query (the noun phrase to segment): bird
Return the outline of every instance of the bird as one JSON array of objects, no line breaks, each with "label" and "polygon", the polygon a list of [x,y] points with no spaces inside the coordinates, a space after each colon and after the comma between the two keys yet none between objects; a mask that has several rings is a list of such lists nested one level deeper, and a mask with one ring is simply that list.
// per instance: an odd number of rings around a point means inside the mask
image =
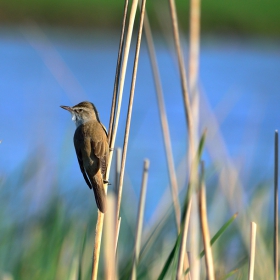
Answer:
[{"label": "bird", "polygon": [[105,126],[101,123],[98,112],[93,103],[86,101],[84,101],[72,107],[68,106],[59,106],[62,108],[70,112],[72,116],[72,120],[76,123],[76,129],[74,135],[74,145],[80,169],[85,181],[90,189],[93,189],[97,206],[102,213],[106,213],[106,193],[103,185],[109,182],[105,180],[108,163],[109,154],[108,135]]}]

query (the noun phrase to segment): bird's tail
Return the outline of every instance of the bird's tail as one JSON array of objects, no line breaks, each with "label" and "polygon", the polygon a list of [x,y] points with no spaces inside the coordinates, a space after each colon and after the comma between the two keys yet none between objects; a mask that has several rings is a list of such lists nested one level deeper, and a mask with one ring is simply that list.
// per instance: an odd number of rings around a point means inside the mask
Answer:
[{"label": "bird's tail", "polygon": [[103,178],[100,171],[93,177],[92,183],[93,187],[93,189],[97,206],[99,210],[103,213],[107,212],[106,211],[106,195],[105,190],[103,184]]}]

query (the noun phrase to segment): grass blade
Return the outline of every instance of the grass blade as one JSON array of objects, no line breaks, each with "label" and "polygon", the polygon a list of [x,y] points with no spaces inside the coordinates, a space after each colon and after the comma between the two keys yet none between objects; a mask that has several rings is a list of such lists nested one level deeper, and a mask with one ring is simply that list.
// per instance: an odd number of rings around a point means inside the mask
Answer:
[{"label": "grass blade", "polygon": [[[235,213],[220,229],[213,237],[210,242],[211,246],[216,242],[216,241],[225,231],[232,223],[236,218],[238,214],[239,213]],[[200,254],[201,259],[205,254],[205,251],[203,250]]]},{"label": "grass blade", "polygon": [[181,233],[177,238],[173,248],[169,255],[165,264],[158,278],[158,280],[163,280],[168,271],[169,268],[173,260],[175,255],[176,255],[176,252],[178,252],[180,245],[181,237]]},{"label": "grass blade", "polygon": [[[238,214],[239,213],[235,213],[219,230],[213,237],[210,242],[211,247],[217,240],[225,231],[232,223],[236,218]],[[200,253],[199,257],[202,258],[205,254],[205,250],[204,250]],[[189,267],[185,272],[186,275],[189,271]]]},{"label": "grass blade", "polygon": [[246,256],[242,258],[233,269],[222,278],[221,279],[221,280],[225,280],[229,278],[237,272],[239,271],[239,269],[245,265],[248,259],[248,257]]}]

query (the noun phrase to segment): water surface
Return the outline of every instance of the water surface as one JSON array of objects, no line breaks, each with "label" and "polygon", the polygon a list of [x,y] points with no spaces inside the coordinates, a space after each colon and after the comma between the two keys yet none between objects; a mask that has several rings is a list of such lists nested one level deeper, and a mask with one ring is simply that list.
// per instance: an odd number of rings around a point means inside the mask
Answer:
[{"label": "water surface", "polygon": [[[118,45],[118,34],[98,34],[51,30],[38,28],[17,27],[0,30],[0,94],[0,127],[1,151],[0,172],[6,179],[16,175],[15,170],[33,156],[39,156],[40,173],[33,186],[34,192],[42,197],[50,190],[53,182],[57,183],[61,192],[66,194],[68,189],[75,188],[75,192],[83,192],[88,198],[88,190],[80,173],[74,150],[72,139],[75,127],[68,113],[60,109],[59,105],[73,105],[86,99],[94,103],[99,111],[102,122],[108,127]],[[199,85],[203,95],[201,103],[201,131],[205,126],[207,115],[203,109],[206,101],[217,117],[228,153],[233,160],[237,159],[244,165],[240,174],[242,180],[253,185],[263,180],[273,180],[273,138],[274,130],[279,128],[279,118],[280,44],[278,40],[207,37],[202,40],[200,60]],[[128,151],[125,182],[134,189],[124,189],[128,197],[134,197],[133,192],[138,195],[140,189],[143,158],[150,158],[150,170],[147,197],[147,217],[153,211],[168,185],[168,175],[155,92],[147,49],[144,42],[141,49]],[[156,44],[157,56],[162,82],[176,168],[181,171],[178,177],[181,185],[186,183],[185,161],[186,149],[186,124],[175,52],[159,40]],[[124,92],[123,110],[121,114],[116,146],[122,146],[123,136],[131,76],[133,54],[130,56]],[[211,166],[213,162],[205,152],[206,166]],[[206,127],[210,132],[212,127]]]}]

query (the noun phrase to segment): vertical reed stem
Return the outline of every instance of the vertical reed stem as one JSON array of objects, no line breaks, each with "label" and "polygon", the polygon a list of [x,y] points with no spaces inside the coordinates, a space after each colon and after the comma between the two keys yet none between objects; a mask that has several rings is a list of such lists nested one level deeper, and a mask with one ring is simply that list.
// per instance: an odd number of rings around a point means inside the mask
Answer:
[{"label": "vertical reed stem", "polygon": [[257,227],[256,223],[252,222],[251,221],[251,226],[250,243],[250,256],[249,273],[248,278],[249,280],[253,280],[254,278],[254,272],[255,256],[255,252],[256,234]]},{"label": "vertical reed stem", "polygon": [[[127,33],[124,50],[122,67],[121,70],[119,82],[119,94],[117,102],[117,106],[116,111],[114,125],[112,129],[112,133],[110,145],[111,151],[114,147],[119,119],[119,118],[121,107],[123,92],[124,84],[126,73],[128,57],[130,48],[133,29],[135,18],[137,8],[138,0],[133,0],[131,7],[130,13],[129,22]],[[112,156],[112,151],[110,154],[110,159]]]},{"label": "vertical reed stem", "polygon": [[[192,256],[190,265],[191,269],[190,271],[192,280],[199,280],[200,278],[200,272],[199,265],[200,267],[199,248],[199,218],[198,197],[198,193],[195,189],[192,193],[193,198],[192,199],[192,206],[190,209],[190,231],[189,229],[190,235],[190,251]],[[182,278],[186,280],[186,277]]]},{"label": "vertical reed stem", "polygon": [[112,131],[114,124],[115,111],[117,102],[117,95],[119,83],[119,78],[120,74],[121,64],[123,53],[123,49],[125,33],[126,22],[127,20],[128,0],[125,0],[123,18],[121,35],[119,45],[118,56],[117,61],[115,78],[113,94],[111,109],[109,126],[108,133],[108,137],[109,147],[111,142]]},{"label": "vertical reed stem", "polygon": [[189,61],[189,79],[190,91],[191,97],[194,97],[196,89],[198,78],[199,64],[199,60],[200,38],[200,0],[191,0],[190,3],[191,7],[190,8],[190,40]]},{"label": "vertical reed stem", "polygon": [[[185,226],[183,229],[183,234],[182,238],[184,238],[184,240],[182,240],[180,248],[178,264],[176,276],[176,280],[182,279],[181,278],[186,267],[184,267],[185,262],[184,259],[186,256],[186,243],[188,235],[188,227]],[[189,199],[189,200],[186,213],[185,215],[184,224],[189,226],[191,213],[192,205],[192,199]],[[191,262],[190,260],[189,265],[189,266],[191,270]],[[190,256],[192,257],[188,259],[192,260],[193,256]],[[183,247],[185,247],[184,251],[183,248]],[[189,255],[191,255],[190,252]]]},{"label": "vertical reed stem", "polygon": [[139,258],[142,231],[144,215],[145,202],[146,198],[147,180],[148,178],[149,160],[146,159],[144,162],[143,174],[142,179],[141,193],[140,198],[138,212],[137,223],[135,240],[134,257],[133,266],[131,278],[132,280],[136,280],[137,272],[137,266]]},{"label": "vertical reed stem", "polygon": [[125,166],[126,160],[128,141],[130,129],[131,118],[133,105],[135,88],[136,80],[138,65],[140,48],[142,35],[143,24],[145,12],[145,8],[146,0],[143,0],[142,2],[140,19],[138,35],[135,54],[133,72],[131,86],[129,102],[127,115],[126,122],[125,135],[124,139],[122,155],[121,168],[119,184],[119,194],[117,202],[117,210],[116,215],[117,219],[119,218],[120,208],[122,196],[123,183]]},{"label": "vertical reed stem", "polygon": [[182,89],[186,118],[189,131],[189,146],[192,153],[193,149],[193,144],[192,140],[193,134],[193,123],[192,119],[191,108],[188,91],[187,84],[186,72],[185,67],[183,53],[181,49],[181,46],[179,34],[178,23],[176,9],[174,0],[169,0],[169,4],[170,8],[172,23],[173,33],[176,50],[177,58],[179,67],[180,77]]},{"label": "vertical reed stem", "polygon": [[[193,122],[192,114],[187,85],[186,73],[183,54],[181,47],[178,27],[178,23],[176,9],[174,0],[169,0],[170,11],[171,15],[173,32],[174,40],[175,44],[178,63],[184,103],[185,113],[187,122],[188,130],[188,161],[190,173],[189,185],[191,187],[195,185],[197,175],[196,164],[193,162],[195,157],[195,134]],[[187,235],[189,223],[188,216],[187,214],[185,218],[180,249],[176,278],[180,279],[183,274],[183,267],[186,250]],[[191,193],[187,211],[190,211],[191,200],[193,199]]]},{"label": "vertical reed stem", "polygon": [[171,142],[166,112],[164,102],[162,87],[156,58],[156,54],[154,46],[153,39],[148,17],[146,12],[144,23],[144,29],[146,37],[148,48],[153,74],[156,89],[158,105],[159,109],[161,124],[165,148],[165,152],[166,156],[169,173],[169,177],[174,209],[177,228],[178,234],[180,230],[180,221],[181,217],[180,209],[180,205],[178,197],[178,187],[174,163],[173,158]]},{"label": "vertical reed stem", "polygon": [[[124,83],[127,65],[129,51],[131,42],[132,34],[134,23],[136,12],[138,0],[133,0],[131,8],[128,28],[124,51],[123,61],[121,71],[119,82],[120,82],[119,87],[119,95],[117,101],[117,106],[115,116],[114,126],[112,128],[112,134],[110,143],[110,150],[107,170],[106,179],[108,179],[110,171],[111,164],[113,152],[116,136],[118,125],[121,106],[122,100]],[[98,216],[96,226],[95,242],[94,247],[93,260],[92,269],[92,273],[91,280],[96,280],[97,279],[100,250],[102,235],[104,219],[104,215],[98,210]],[[107,185],[104,184],[105,191],[107,192]]]},{"label": "vertical reed stem", "polygon": [[121,150],[122,149],[118,148],[116,150],[116,167],[115,182],[114,187],[115,187],[114,189],[117,196],[118,193],[118,186],[120,173],[121,163]]},{"label": "vertical reed stem", "polygon": [[204,180],[204,164],[205,163],[201,162],[201,183],[199,193],[199,208],[200,220],[202,232],[202,236],[204,245],[205,255],[205,260],[207,276],[207,279],[212,280],[216,279],[215,278],[214,269],[214,265],[213,261],[212,252],[210,244],[210,237],[208,225],[207,214],[206,192]]},{"label": "vertical reed stem", "polygon": [[[190,266],[191,262],[191,254],[192,253],[188,252],[187,253],[188,266],[191,270]],[[191,280],[191,273],[188,273],[187,276],[188,276],[187,279],[190,280]]]},{"label": "vertical reed stem", "polygon": [[118,241],[120,228],[121,222],[121,218],[120,216],[117,222],[116,234],[115,243],[115,254],[116,256]]},{"label": "vertical reed stem", "polygon": [[115,196],[110,193],[107,197],[107,203],[108,207],[105,219],[104,236],[104,265],[105,279],[108,280],[112,280],[116,279],[116,269],[115,264],[116,264],[114,256],[115,256],[115,250],[114,246],[115,240],[115,231],[114,233],[115,225]]},{"label": "vertical reed stem", "polygon": [[[189,40],[190,44],[189,49],[189,85],[191,104],[193,125],[194,129],[198,128],[199,124],[199,96],[197,87],[198,87],[199,60],[200,40],[200,0],[190,0],[190,36]],[[195,140],[194,138],[194,143],[198,143],[198,135],[197,133],[194,134]]]},{"label": "vertical reed stem", "polygon": [[95,280],[97,279],[98,269],[99,259],[100,255],[100,251],[102,235],[104,218],[104,214],[98,210],[97,209],[98,213],[96,225],[96,229],[94,246],[93,257],[93,258],[91,279]]},{"label": "vertical reed stem", "polygon": [[275,149],[274,175],[274,280],[278,280],[278,132],[276,129],[275,134],[275,144],[274,151]]},{"label": "vertical reed stem", "polygon": [[[120,194],[119,193],[119,187],[118,189],[119,183],[120,174],[121,164],[121,149],[119,148],[117,148],[116,153],[116,167],[115,184],[115,190],[116,196],[117,198]],[[119,234],[121,222],[121,217],[120,217],[116,220],[117,222],[116,228],[115,245],[115,255],[117,251],[117,247]]]}]

